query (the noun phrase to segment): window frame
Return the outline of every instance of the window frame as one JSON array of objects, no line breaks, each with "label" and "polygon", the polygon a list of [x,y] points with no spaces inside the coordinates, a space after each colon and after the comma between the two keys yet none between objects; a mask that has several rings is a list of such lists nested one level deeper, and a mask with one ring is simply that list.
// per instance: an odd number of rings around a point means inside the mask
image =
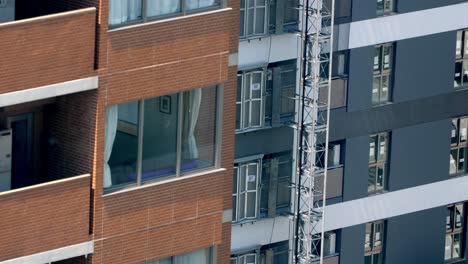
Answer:
[{"label": "window frame", "polygon": [[[392,102],[393,88],[393,84],[394,80],[393,75],[394,70],[393,70],[395,59],[395,44],[396,43],[392,42],[374,46],[374,50],[373,77],[372,81],[371,102],[373,107],[384,105]],[[388,67],[385,66],[385,54],[386,48],[389,48],[390,53]],[[382,100],[382,94],[384,91],[384,79],[388,80],[387,81],[387,98]],[[375,79],[378,79],[378,87],[375,87]],[[377,100],[374,100],[374,95],[377,94]],[[378,65],[376,62],[376,58],[378,58]],[[374,56],[378,53],[378,57]],[[376,70],[376,64],[378,67]]]},{"label": "window frame", "polygon": [[[465,241],[465,236],[464,232],[466,224],[466,208],[465,203],[461,202],[463,203],[459,203],[448,205],[447,208],[450,214],[446,216],[446,219],[449,219],[451,227],[447,229],[447,220],[446,223],[444,255],[444,259],[445,263],[456,262],[464,259],[465,249],[464,251]],[[455,249],[454,237],[458,235],[460,239],[459,241],[460,255],[462,256],[456,257],[452,257]],[[462,216],[461,227],[456,228],[457,218],[456,220],[457,213],[456,208],[460,205],[463,211]],[[446,259],[445,256],[445,252],[447,245],[447,236],[451,237],[452,242],[450,246],[450,258]],[[453,208],[452,210],[449,208]]]},{"label": "window frame", "polygon": [[[396,13],[397,0],[377,0],[376,11],[376,16],[379,17],[391,15]],[[378,2],[379,2],[382,1],[383,9],[382,8],[380,11]],[[388,5],[387,1],[391,3]]]},{"label": "window frame", "polygon": [[[236,110],[237,112],[237,105],[240,105],[239,124],[239,129],[236,125],[235,132],[237,133],[241,133],[261,129],[265,127],[265,117],[266,95],[266,74],[267,76],[266,67],[261,69],[257,69],[245,71],[242,71],[237,74],[238,82],[240,78],[241,83],[240,88],[241,96],[237,95],[236,99]],[[253,85],[253,80],[252,76],[255,74],[260,74],[261,78],[260,89],[260,97],[252,99],[252,88],[249,89],[249,98],[246,99],[247,82],[249,78],[246,77],[250,75],[250,79],[249,87]],[[260,100],[259,125],[251,125],[252,117],[252,102],[256,102]],[[249,118],[248,125],[245,125],[245,114],[247,103],[249,106]],[[239,93],[239,82],[237,90],[238,89],[237,93]],[[237,100],[239,97],[240,101]],[[237,119],[236,122],[237,125]]]},{"label": "window frame", "polygon": [[165,14],[156,16],[148,16],[147,1],[151,0],[138,0],[141,1],[141,18],[133,20],[127,21],[117,24],[111,24],[109,20],[111,16],[110,15],[110,10],[113,0],[109,0],[109,18],[107,22],[108,24],[108,30],[113,30],[118,28],[130,26],[135,25],[143,24],[160,20],[169,19],[169,18],[185,16],[193,14],[206,12],[219,9],[226,7],[226,0],[214,0],[218,1],[215,5],[207,7],[199,8],[190,10],[186,8],[187,4],[186,3],[187,0],[180,0],[180,7],[181,11],[176,13]]},{"label": "window frame", "polygon": [[[260,210],[261,183],[262,173],[262,157],[257,158],[248,160],[234,163],[233,170],[233,176],[237,185],[234,191],[234,187],[233,189],[232,196],[235,201],[235,208],[233,203],[232,224],[241,224],[245,222],[252,221],[259,218]],[[242,175],[241,171],[243,167],[247,167],[247,172],[245,177],[248,177],[248,167],[254,165],[257,167],[256,182],[255,190],[248,190],[247,178],[245,181],[246,186],[244,192],[241,186],[242,182],[240,176]],[[248,193],[255,193],[256,197],[255,201],[254,216],[247,216],[247,214],[249,207],[247,207],[248,203]],[[243,208],[244,212],[244,217],[240,217],[239,211],[240,212],[239,208]],[[242,202],[241,195],[246,194],[244,199]],[[243,201],[242,207],[240,206]]]},{"label": "window frame", "polygon": [[[371,257],[371,264],[377,264],[374,261],[374,256],[380,254],[382,259],[382,263],[384,263],[384,259],[386,232],[386,220],[380,220],[373,222],[365,224],[366,231],[365,231],[364,254],[365,258],[369,256]],[[381,236],[379,240],[376,240],[377,235],[376,228],[379,225],[381,229]],[[369,243],[367,241],[368,232],[367,231],[368,227],[370,228]],[[375,245],[377,241],[381,241],[379,245]]]},{"label": "window frame", "polygon": [[108,188],[103,188],[103,194],[106,195],[118,192],[123,190],[139,188],[149,184],[175,178],[181,178],[202,172],[215,170],[221,168],[221,151],[222,138],[223,116],[224,85],[214,85],[197,88],[198,89],[208,88],[211,89],[215,89],[216,95],[214,124],[215,128],[214,135],[214,155],[213,166],[196,169],[185,172],[181,172],[182,150],[182,137],[183,117],[184,113],[183,108],[183,103],[184,93],[191,91],[195,89],[169,94],[172,95],[177,95],[177,105],[178,109],[177,116],[177,131],[176,154],[176,166],[174,174],[164,176],[146,180],[142,180],[143,152],[144,114],[145,100],[162,97],[166,95],[161,95],[154,97],[146,98],[136,101],[138,105],[138,118],[137,137],[138,141],[137,150],[136,173],[136,181],[134,182],[123,183],[114,185]]},{"label": "window frame", "polygon": [[[264,6],[257,5],[257,0],[244,0],[244,5],[242,5],[242,0],[240,3],[240,13],[244,12],[244,20],[243,18],[244,26],[243,31],[239,30],[239,39],[241,40],[245,39],[245,40],[249,39],[258,38],[265,36],[269,34],[268,30],[269,24],[269,9],[270,5],[268,0],[264,0],[265,2]],[[257,8],[264,8],[265,10],[263,24],[264,22],[263,29],[263,33],[255,33],[256,23]],[[248,34],[248,28],[249,22],[248,9],[253,9],[254,14],[253,17],[254,22],[252,24],[252,34]],[[253,1],[254,3],[252,7],[249,7],[249,1]],[[238,25],[240,26],[243,24],[241,23]],[[241,35],[241,33],[242,32],[245,34]],[[242,17],[239,18],[242,19]]]},{"label": "window frame", "polygon": [[255,259],[255,260],[254,264],[260,264],[260,254],[259,249],[255,249],[257,250],[250,251],[245,253],[233,254],[230,256],[230,262],[231,264],[233,260],[235,261],[234,263],[237,264],[249,264],[253,262],[247,262],[247,257],[249,257],[253,256]]},{"label": "window frame", "polygon": [[[389,163],[391,132],[383,132],[382,133],[374,134],[369,136],[369,161],[368,184],[368,195],[383,193],[388,190]],[[370,171],[373,167],[375,172],[373,183],[373,191],[369,191],[370,183],[369,181],[370,177]],[[378,174],[379,168],[383,168],[382,185],[379,189],[378,187],[379,173]],[[372,149],[371,144],[374,142],[375,145]],[[385,143],[383,147],[383,154],[382,151],[382,142]],[[371,152],[373,152],[373,158],[371,158]],[[377,138],[372,142],[371,139],[373,138]],[[380,141],[382,137],[385,141]],[[380,157],[382,154],[383,158]]]},{"label": "window frame", "polygon": [[[455,52],[455,68],[454,85],[454,89],[458,90],[459,89],[463,89],[468,87],[468,29],[458,30],[457,32]],[[457,84],[457,78],[459,78],[459,84]],[[457,46],[460,42],[460,47]],[[467,76],[466,81],[464,77]],[[457,75],[458,74],[461,76],[457,77]],[[465,74],[466,71],[466,75]]]},{"label": "window frame", "polygon": [[[468,154],[468,116],[461,117],[452,119],[451,141],[450,146],[450,153],[449,176],[454,177],[462,175],[468,173],[468,164],[467,160]],[[452,154],[453,151],[456,151],[456,155],[455,159],[452,159],[453,155]],[[457,142],[453,143],[452,140],[454,137],[454,133],[457,140]],[[461,141],[461,135],[464,135],[465,141]],[[460,168],[460,162],[463,162],[463,168]],[[461,127],[461,123],[464,122],[465,127]],[[460,158],[461,153],[463,156],[463,158]],[[454,131],[454,122],[456,123]],[[454,166],[454,171],[452,170],[452,166]],[[463,161],[460,160],[463,159]]]}]

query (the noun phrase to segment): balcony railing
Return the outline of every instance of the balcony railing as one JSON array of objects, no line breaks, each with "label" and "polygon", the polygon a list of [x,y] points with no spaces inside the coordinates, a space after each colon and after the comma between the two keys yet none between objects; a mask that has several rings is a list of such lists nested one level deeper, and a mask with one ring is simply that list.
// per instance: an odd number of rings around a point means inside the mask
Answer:
[{"label": "balcony railing", "polygon": [[0,262],[6,260],[89,241],[90,183],[90,175],[88,174],[27,187],[0,193],[0,231],[2,235],[0,239]]}]

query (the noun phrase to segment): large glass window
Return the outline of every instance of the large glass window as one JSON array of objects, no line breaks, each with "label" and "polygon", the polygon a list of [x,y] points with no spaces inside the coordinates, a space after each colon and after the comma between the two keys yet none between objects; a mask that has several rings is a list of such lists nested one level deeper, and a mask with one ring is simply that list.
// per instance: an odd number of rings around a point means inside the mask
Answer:
[{"label": "large glass window", "polygon": [[165,17],[171,15],[184,15],[189,12],[203,10],[210,8],[215,8],[220,6],[220,0],[109,0],[109,26],[117,26],[122,24],[126,24],[134,22],[145,22],[151,19]]},{"label": "large glass window", "polygon": [[179,176],[197,170],[213,167],[215,163],[216,124],[217,114],[217,87],[207,87],[181,93],[162,96],[108,107],[106,111],[105,165],[104,188],[112,189],[131,184],[136,184],[168,176]]},{"label": "large glass window", "polygon": [[240,37],[248,37],[265,35],[267,32],[267,4],[266,0],[241,0],[240,11]]},{"label": "large glass window", "polygon": [[382,16],[392,14],[394,11],[395,13],[395,4],[396,0],[377,0],[377,16]]},{"label": "large glass window", "polygon": [[233,264],[259,264],[259,258],[258,253],[254,252],[251,253],[235,255],[232,255],[230,259],[230,263]]},{"label": "large glass window", "polygon": [[214,262],[213,259],[213,253],[214,249],[212,248],[205,248],[207,249],[203,249],[183,254],[156,260],[145,262],[145,264],[211,264]]},{"label": "large glass window", "polygon": [[447,209],[446,222],[445,257],[445,261],[450,261],[458,259],[463,258],[464,236],[465,215],[464,204],[460,203],[461,204],[450,205]]},{"label": "large glass window", "polygon": [[259,128],[264,125],[264,104],[265,106],[264,93],[265,88],[264,81],[264,70],[257,70],[255,71],[245,72],[238,74],[238,82],[236,106],[236,130],[238,131]]},{"label": "large glass window", "polygon": [[454,83],[454,87],[457,88],[463,87],[468,85],[468,30],[462,30],[457,32],[456,47],[456,55],[455,70]]},{"label": "large glass window", "polygon": [[250,219],[256,219],[258,214],[259,186],[261,171],[261,159],[260,159],[242,163],[238,163],[234,164],[234,172],[233,179],[234,177],[233,188],[233,222],[237,222]]},{"label": "large glass window", "polygon": [[384,244],[385,222],[383,221],[378,221],[366,224],[365,239],[365,264],[384,264]]},{"label": "large glass window", "polygon": [[468,154],[468,146],[467,142],[468,138],[468,117],[464,117],[458,118],[452,120],[451,142],[450,159],[450,167],[449,171],[450,175],[459,175],[468,172],[468,168],[466,160],[465,160]]},{"label": "large glass window", "polygon": [[389,141],[389,133],[381,133],[379,134],[370,136],[369,145],[369,163],[368,186],[368,193],[371,194],[382,192],[387,190],[388,167]]},{"label": "large glass window", "polygon": [[375,52],[373,70],[374,74],[373,78],[372,95],[372,105],[379,105],[384,104],[391,101],[391,96],[393,76],[393,49],[394,51],[393,43],[381,45],[375,47]]}]

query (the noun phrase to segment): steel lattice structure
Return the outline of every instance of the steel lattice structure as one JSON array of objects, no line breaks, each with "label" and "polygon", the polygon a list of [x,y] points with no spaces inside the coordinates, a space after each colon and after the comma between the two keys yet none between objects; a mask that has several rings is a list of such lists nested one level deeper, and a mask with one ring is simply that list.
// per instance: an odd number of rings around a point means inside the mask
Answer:
[{"label": "steel lattice structure", "polygon": [[297,137],[296,176],[295,183],[296,195],[294,221],[295,228],[293,258],[293,263],[318,263],[323,264],[323,243],[319,243],[324,239],[324,214],[326,190],[326,185],[328,146],[328,127],[330,104],[330,89],[332,64],[334,0],[328,0],[325,4],[325,0],[301,0],[299,7],[301,18],[300,32],[301,50],[300,82],[298,94]]}]

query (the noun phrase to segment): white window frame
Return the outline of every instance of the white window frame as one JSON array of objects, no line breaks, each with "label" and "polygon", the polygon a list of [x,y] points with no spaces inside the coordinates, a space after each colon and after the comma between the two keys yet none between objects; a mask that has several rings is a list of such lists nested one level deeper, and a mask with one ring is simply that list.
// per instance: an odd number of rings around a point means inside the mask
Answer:
[{"label": "white window frame", "polygon": [[[239,124],[239,128],[236,128],[236,132],[258,129],[264,127],[265,123],[265,70],[255,70],[239,73],[238,75],[241,81],[241,86],[240,93],[241,91],[240,101],[236,101],[236,105],[241,105],[240,109],[241,109]],[[260,102],[259,120],[259,124],[252,124],[252,108],[253,102]],[[254,74],[260,74],[260,97],[253,98],[253,85],[254,87],[253,78]],[[245,120],[246,116],[246,111],[249,111],[248,116],[248,121]]]},{"label": "white window frame", "polygon": [[[267,27],[268,29],[268,21],[269,11],[268,0],[264,0],[266,4],[262,5],[257,5],[257,1],[260,1],[258,0],[245,0],[245,6],[240,5],[240,12],[244,11],[244,35],[241,35],[238,37],[243,38],[249,38],[254,37],[263,36],[268,34]],[[263,32],[255,32],[256,24],[256,19],[259,7],[260,8],[264,8],[265,12],[264,15],[263,28]],[[249,34],[249,13],[253,11],[253,21],[252,25],[251,34]],[[253,4],[250,8],[249,5],[252,1],[254,3]]]},{"label": "white window frame", "polygon": [[[236,205],[235,216],[233,210],[233,218],[232,222],[235,223],[244,221],[257,219],[259,215],[259,211],[260,185],[261,180],[262,160],[258,159],[234,165],[234,173],[233,177],[236,177],[237,188],[236,189],[237,191],[232,194],[233,198],[236,199]],[[248,184],[248,177],[255,174],[250,174],[249,167],[251,166],[256,166],[256,180],[255,189],[249,189]],[[247,206],[248,196],[249,193],[255,193],[254,216],[247,216],[247,212],[249,211],[250,207]],[[246,172],[244,176],[246,178],[244,182],[246,186],[241,186],[242,184],[241,177],[243,168]],[[242,218],[241,216],[239,208],[243,208],[244,212]],[[244,206],[240,207],[241,202]],[[242,199],[242,195],[245,197]]]},{"label": "white window frame", "polygon": [[[259,258],[259,254],[257,253],[246,253],[248,254],[244,254],[235,256],[231,256],[231,258],[230,259],[232,264],[233,259],[235,262],[235,264],[258,264],[260,263]],[[252,255],[254,258],[254,262],[247,262],[247,257],[251,257]]]}]

